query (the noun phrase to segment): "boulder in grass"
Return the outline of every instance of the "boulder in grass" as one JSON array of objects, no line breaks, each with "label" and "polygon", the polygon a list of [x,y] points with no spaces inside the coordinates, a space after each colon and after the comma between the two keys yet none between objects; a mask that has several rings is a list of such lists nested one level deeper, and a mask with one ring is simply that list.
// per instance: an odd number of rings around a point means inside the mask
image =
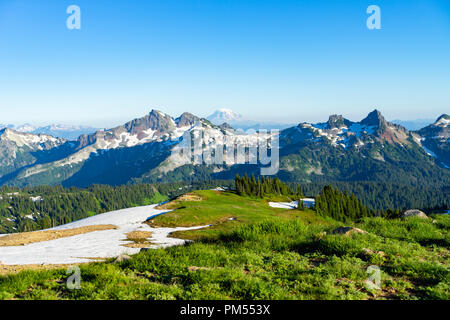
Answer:
[{"label": "boulder in grass", "polygon": [[428,217],[425,213],[421,211],[416,209],[411,209],[413,210],[409,210],[403,213],[403,217],[405,218],[408,217],[417,217],[427,219]]},{"label": "boulder in grass", "polygon": [[381,251],[374,251],[370,249],[366,248],[363,248],[362,250],[364,254],[369,255],[367,256],[376,255],[374,254],[381,256],[381,257],[385,257],[386,256],[385,252]]},{"label": "boulder in grass", "polygon": [[117,257],[115,261],[115,263],[119,263],[130,260],[131,259],[133,259],[130,256],[126,255],[121,255]]},{"label": "boulder in grass", "polygon": [[367,232],[361,229],[352,227],[340,227],[333,231],[333,234],[338,234],[342,235],[349,236],[353,234],[367,234]]}]

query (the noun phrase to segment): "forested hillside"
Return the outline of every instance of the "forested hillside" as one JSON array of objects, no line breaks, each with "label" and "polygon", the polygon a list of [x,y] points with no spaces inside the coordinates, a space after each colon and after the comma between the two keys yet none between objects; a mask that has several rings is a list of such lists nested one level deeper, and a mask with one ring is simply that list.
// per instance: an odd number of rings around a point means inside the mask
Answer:
[{"label": "forested hillside", "polygon": [[[429,185],[411,186],[398,183],[376,182],[364,181],[362,182],[326,182],[308,183],[302,184],[302,190],[306,196],[315,197],[327,185],[331,185],[342,192],[352,193],[365,205],[374,210],[383,210],[392,209],[405,210],[413,208],[417,208],[423,211],[428,212],[448,210],[450,207],[450,187],[446,186],[433,186]],[[289,183],[290,186],[295,187],[297,183]]]}]

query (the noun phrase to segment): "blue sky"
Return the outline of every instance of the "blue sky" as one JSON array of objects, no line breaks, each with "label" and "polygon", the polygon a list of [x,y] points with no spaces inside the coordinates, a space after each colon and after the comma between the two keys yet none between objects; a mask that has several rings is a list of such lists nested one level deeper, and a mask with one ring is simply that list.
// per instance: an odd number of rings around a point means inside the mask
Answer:
[{"label": "blue sky", "polygon": [[[329,114],[338,113],[357,121],[376,107],[389,119],[435,118],[450,109],[450,0],[300,1],[284,0],[113,0],[0,0],[0,123],[30,123],[43,124],[53,122],[111,126],[143,115],[156,108],[175,116],[186,110],[204,117],[219,108],[229,108],[253,119],[294,122],[325,120]],[[81,30],[67,30],[66,25],[66,8],[73,3],[81,8]],[[368,30],[366,9],[373,3],[381,8],[382,30]]]}]

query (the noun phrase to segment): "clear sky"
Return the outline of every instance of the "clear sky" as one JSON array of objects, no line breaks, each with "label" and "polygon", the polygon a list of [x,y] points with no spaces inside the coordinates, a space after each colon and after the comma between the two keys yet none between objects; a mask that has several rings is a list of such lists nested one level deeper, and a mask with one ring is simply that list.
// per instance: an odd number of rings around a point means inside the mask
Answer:
[{"label": "clear sky", "polygon": [[[205,117],[217,108],[229,108],[252,119],[296,122],[326,120],[329,114],[339,113],[353,120],[359,120],[376,106],[389,119],[434,118],[450,111],[450,0],[444,0],[346,0],[340,1],[308,0],[69,0],[0,0],[0,123],[29,123],[42,124],[54,122],[110,126],[144,115],[154,108],[176,116],[185,110]],[[70,30],[66,28],[67,7],[73,3],[81,8],[81,30]],[[377,4],[381,10],[381,30],[369,30],[366,25],[368,5]]]}]

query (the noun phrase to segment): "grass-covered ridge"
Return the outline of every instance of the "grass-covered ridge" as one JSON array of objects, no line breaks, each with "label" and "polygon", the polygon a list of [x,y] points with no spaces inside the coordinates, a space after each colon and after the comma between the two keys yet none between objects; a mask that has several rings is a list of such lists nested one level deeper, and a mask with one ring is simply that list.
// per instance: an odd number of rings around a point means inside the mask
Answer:
[{"label": "grass-covered ridge", "polygon": [[[450,299],[449,248],[450,237],[449,233],[450,217],[446,215],[437,215],[427,219],[412,218],[402,219],[364,218],[358,222],[345,224],[365,230],[368,234],[356,234],[352,236],[334,235],[333,230],[344,224],[331,219],[317,217],[313,211],[287,210],[270,208],[267,203],[268,199],[258,199],[238,196],[230,192],[199,191],[168,205],[178,209],[167,215],[158,217],[154,223],[158,225],[199,225],[212,223],[214,227],[188,234],[197,241],[187,246],[147,251],[134,256],[131,260],[118,263],[111,261],[81,266],[82,290],[68,290],[65,283],[67,277],[65,269],[48,271],[27,271],[17,274],[0,277],[0,298],[7,299],[247,299]],[[371,264],[381,268],[381,290],[368,289],[364,283],[368,278],[366,271]]]},{"label": "grass-covered ridge", "polygon": [[269,201],[291,201],[287,196],[275,195],[261,199],[257,198],[243,197],[239,196],[233,192],[221,192],[208,190],[206,191],[194,191],[160,207],[174,211],[160,216],[152,220],[150,226],[169,227],[207,225],[211,224],[213,227],[206,230],[183,232],[183,237],[192,238],[205,237],[211,235],[216,236],[219,231],[231,230],[239,225],[256,223],[268,219],[278,221],[282,221],[290,219],[298,219],[310,223],[318,223],[326,221],[318,218],[312,210],[299,211],[301,210],[288,211],[283,209],[271,208],[268,204]]}]

